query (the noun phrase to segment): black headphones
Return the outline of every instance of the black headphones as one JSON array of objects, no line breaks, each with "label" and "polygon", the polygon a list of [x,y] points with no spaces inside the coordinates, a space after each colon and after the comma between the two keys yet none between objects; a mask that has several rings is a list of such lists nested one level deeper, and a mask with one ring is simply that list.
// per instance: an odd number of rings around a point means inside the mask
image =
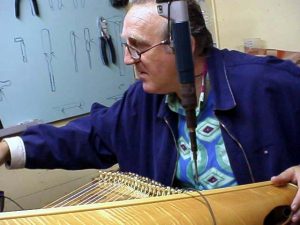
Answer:
[{"label": "black headphones", "polygon": [[128,4],[128,0],[110,0],[112,6],[115,7],[124,7]]}]

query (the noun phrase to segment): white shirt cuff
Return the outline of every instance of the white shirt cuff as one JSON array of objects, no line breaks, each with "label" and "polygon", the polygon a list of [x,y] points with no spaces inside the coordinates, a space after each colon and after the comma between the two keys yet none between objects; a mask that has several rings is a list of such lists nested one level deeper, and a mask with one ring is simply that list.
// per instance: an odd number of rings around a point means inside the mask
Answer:
[{"label": "white shirt cuff", "polygon": [[16,136],[18,137],[5,138],[4,141],[8,144],[10,151],[11,161],[6,163],[6,168],[11,169],[25,168],[26,157],[26,155],[24,143],[21,137]]}]

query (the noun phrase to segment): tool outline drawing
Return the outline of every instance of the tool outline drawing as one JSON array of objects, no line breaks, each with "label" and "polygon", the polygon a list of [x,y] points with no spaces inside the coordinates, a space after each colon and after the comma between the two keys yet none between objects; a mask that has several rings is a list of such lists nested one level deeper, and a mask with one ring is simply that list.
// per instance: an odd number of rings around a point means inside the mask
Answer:
[{"label": "tool outline drawing", "polygon": [[[79,0],[74,0],[73,0],[73,4],[74,8],[78,9],[77,8],[79,7],[79,3],[78,2]],[[80,0],[80,7],[83,8],[85,8],[86,1],[84,0]]]},{"label": "tool outline drawing", "polygon": [[26,63],[28,62],[26,50],[26,47],[24,39],[21,37],[15,37],[14,40],[15,43],[19,43],[20,45],[20,47],[22,59],[23,62]]},{"label": "tool outline drawing", "polygon": [[84,32],[85,46],[86,51],[88,59],[89,67],[91,70],[92,68],[91,53],[91,43],[94,43],[93,39],[91,37],[89,28],[84,28]]},{"label": "tool outline drawing", "polygon": [[62,113],[63,114],[67,114],[73,111],[83,111],[85,106],[85,102],[84,101],[81,101],[77,102],[67,103],[59,106],[53,107],[53,109]]},{"label": "tool outline drawing", "polygon": [[41,36],[43,53],[47,66],[49,78],[50,80],[51,91],[54,92],[56,91],[56,87],[54,74],[53,69],[52,60],[55,55],[52,47],[52,43],[50,31],[47,29],[45,28],[41,30]]},{"label": "tool outline drawing", "polygon": [[0,102],[3,101],[3,100],[5,97],[4,89],[7,87],[11,86],[12,83],[11,80],[5,80],[1,81],[0,79]]},{"label": "tool outline drawing", "polygon": [[[56,0],[56,4],[58,9],[60,10],[64,7],[63,0]],[[53,11],[55,8],[54,0],[48,0],[49,6]]]},{"label": "tool outline drawing", "polygon": [[78,72],[78,66],[77,51],[77,41],[78,37],[75,32],[76,31],[70,31],[70,37],[71,51],[73,55],[74,67],[75,72]]}]

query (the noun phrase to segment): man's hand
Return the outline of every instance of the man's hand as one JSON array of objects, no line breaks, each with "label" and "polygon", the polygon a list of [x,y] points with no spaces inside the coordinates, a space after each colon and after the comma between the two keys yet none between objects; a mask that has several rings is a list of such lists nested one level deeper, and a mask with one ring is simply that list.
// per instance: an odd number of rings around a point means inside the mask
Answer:
[{"label": "man's hand", "polygon": [[[279,186],[284,185],[290,182],[299,186],[300,184],[300,166],[295,166],[287,169],[277,176],[272,177],[271,180],[274,185]],[[292,221],[292,222],[296,224],[300,224],[300,190],[299,187],[296,195],[291,205],[291,208],[293,212]]]},{"label": "man's hand", "polygon": [[0,166],[9,160],[10,160],[10,153],[8,144],[4,141],[1,141],[0,144]]}]

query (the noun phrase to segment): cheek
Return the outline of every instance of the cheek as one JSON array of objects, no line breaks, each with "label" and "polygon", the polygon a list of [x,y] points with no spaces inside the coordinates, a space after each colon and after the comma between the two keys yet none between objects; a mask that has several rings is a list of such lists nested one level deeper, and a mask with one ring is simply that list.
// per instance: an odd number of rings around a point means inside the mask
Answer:
[{"label": "cheek", "polygon": [[165,74],[169,76],[172,74],[176,73],[176,66],[175,59],[174,55],[166,53],[162,54],[160,54],[162,55],[156,58],[154,63],[156,68],[155,69],[161,73]]},{"label": "cheek", "polygon": [[173,79],[177,76],[177,72],[175,60],[165,60],[160,64],[161,72],[161,73],[166,74],[166,77],[170,78],[168,79]]}]

